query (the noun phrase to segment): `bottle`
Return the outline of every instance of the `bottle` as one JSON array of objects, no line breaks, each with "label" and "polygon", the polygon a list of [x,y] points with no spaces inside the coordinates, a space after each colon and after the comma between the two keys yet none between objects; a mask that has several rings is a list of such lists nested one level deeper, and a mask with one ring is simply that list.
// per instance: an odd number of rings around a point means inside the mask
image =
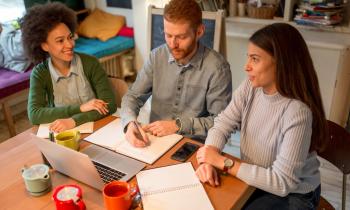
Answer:
[{"label": "bottle", "polygon": [[233,16],[231,17],[237,16],[237,9],[238,5],[237,0],[230,0],[229,5],[229,16]]}]

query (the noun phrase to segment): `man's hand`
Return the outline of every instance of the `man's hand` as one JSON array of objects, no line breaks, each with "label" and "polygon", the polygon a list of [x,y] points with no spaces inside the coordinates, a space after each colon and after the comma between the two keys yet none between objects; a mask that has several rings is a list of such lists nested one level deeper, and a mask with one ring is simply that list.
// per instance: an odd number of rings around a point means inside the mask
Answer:
[{"label": "man's hand", "polygon": [[86,112],[94,110],[98,111],[101,115],[105,115],[108,114],[108,103],[104,102],[103,100],[97,99],[93,99],[85,103],[80,106],[80,111],[82,112]]},{"label": "man's hand", "polygon": [[218,149],[216,147],[212,146],[205,145],[199,149],[196,155],[197,161],[200,165],[202,163],[207,163],[219,169],[223,169],[225,157],[220,154]]},{"label": "man's hand", "polygon": [[219,178],[216,170],[212,165],[205,163],[203,163],[197,168],[196,173],[197,177],[199,178],[201,182],[205,183],[209,183],[210,185],[215,187],[220,185],[219,180]]},{"label": "man's hand", "polygon": [[172,120],[168,121],[156,121],[145,126],[143,128],[146,132],[150,132],[152,135],[157,136],[164,136],[176,133],[179,129],[177,125],[176,124],[175,120]]},{"label": "man's hand", "polygon": [[[140,126],[136,125],[137,122],[130,122],[127,126],[127,130],[125,136],[127,140],[128,140],[130,144],[136,147],[144,147],[148,145],[149,144],[149,140],[148,137],[145,132]],[[142,137],[143,139],[140,138]]]},{"label": "man's hand", "polygon": [[68,119],[58,119],[51,123],[49,127],[49,130],[54,132],[57,133],[74,128],[76,125],[75,121],[71,118],[66,118]]}]

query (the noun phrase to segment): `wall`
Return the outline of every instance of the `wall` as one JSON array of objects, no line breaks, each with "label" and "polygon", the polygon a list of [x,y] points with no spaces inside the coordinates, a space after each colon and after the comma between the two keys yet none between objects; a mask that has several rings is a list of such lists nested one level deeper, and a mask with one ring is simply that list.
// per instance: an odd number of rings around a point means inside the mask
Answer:
[{"label": "wall", "polygon": [[135,67],[138,72],[141,68],[145,60],[148,56],[148,52],[146,52],[147,46],[147,11],[148,3],[144,0],[132,0],[133,10],[132,10],[134,18],[134,27],[135,49]]},{"label": "wall", "polygon": [[[127,26],[133,27],[134,26],[133,15],[133,11],[129,9],[118,8],[114,7],[107,7],[107,5],[106,0],[84,0],[85,5],[86,7],[91,9],[92,10],[97,7],[98,8],[104,11],[109,13],[114,14],[122,15],[126,17]],[[134,2],[133,5],[134,7]]]},{"label": "wall", "polygon": [[141,69],[143,64],[148,57],[149,53],[146,49],[147,49],[147,43],[148,39],[147,34],[147,26],[148,22],[147,17],[148,17],[147,12],[148,5],[152,4],[153,5],[160,8],[164,7],[165,3],[166,3],[170,0],[132,0],[133,10],[134,21],[135,43],[135,67],[138,72]]},{"label": "wall", "polygon": [[[345,67],[340,64],[342,58],[345,51],[348,53],[350,45],[350,37],[340,33],[322,32],[299,29],[307,43],[310,50],[319,79],[322,97],[327,117],[331,116],[332,111],[334,106],[340,106],[334,103],[335,87],[337,80],[337,71],[341,71]],[[233,81],[233,88],[236,89],[241,82],[246,76],[244,70],[244,66],[246,59],[247,46],[249,36],[265,24],[258,24],[253,22],[249,23],[243,23],[231,21],[226,21],[227,49],[227,57],[231,66]],[[132,18],[135,32],[135,66],[137,70],[140,70],[143,64],[150,53],[146,51],[147,47],[147,26],[148,22],[147,17],[147,9],[149,4],[154,4],[158,7],[163,7],[168,0],[132,0],[133,9],[131,12],[131,18],[127,18],[129,22]],[[96,6],[101,9],[115,13],[120,10],[106,7],[105,1],[97,0]],[[348,97],[350,94],[347,87],[340,93]],[[349,108],[347,108],[342,111],[343,115],[347,115],[348,111],[343,111]],[[345,68],[345,74],[350,74]],[[85,0],[89,2],[94,0]]]},{"label": "wall", "polygon": [[[146,52],[147,44],[147,8],[152,0],[136,0],[132,0],[132,4],[133,10],[125,9],[121,9],[109,7],[106,6],[106,0],[84,0],[86,7],[92,9],[96,7],[107,12],[114,14],[122,14],[126,17],[128,26],[132,26],[134,28],[135,48],[135,66],[136,70],[140,70],[144,62],[144,59],[148,57],[148,52]],[[153,0],[155,3],[159,3],[163,0]]]},{"label": "wall", "polygon": [[[343,126],[344,126],[349,112],[350,94],[350,68],[348,67],[350,58],[350,36],[343,33],[337,33],[314,31],[299,29],[305,40],[309,49],[315,67],[319,82],[324,107],[327,118]],[[248,41],[249,37],[258,29],[264,25],[230,22],[229,20],[226,24],[227,46],[227,59],[230,64],[232,73],[233,89],[236,89],[242,81],[246,78],[246,74],[244,68],[246,57]]]}]

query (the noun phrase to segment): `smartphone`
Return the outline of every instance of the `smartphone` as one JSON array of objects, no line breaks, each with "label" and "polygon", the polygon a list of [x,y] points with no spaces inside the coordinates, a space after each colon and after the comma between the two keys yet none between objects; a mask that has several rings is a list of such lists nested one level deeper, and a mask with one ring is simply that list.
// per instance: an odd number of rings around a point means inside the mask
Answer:
[{"label": "smartphone", "polygon": [[189,142],[187,142],[181,146],[174,154],[172,154],[171,158],[178,161],[185,162],[199,147],[200,146]]}]

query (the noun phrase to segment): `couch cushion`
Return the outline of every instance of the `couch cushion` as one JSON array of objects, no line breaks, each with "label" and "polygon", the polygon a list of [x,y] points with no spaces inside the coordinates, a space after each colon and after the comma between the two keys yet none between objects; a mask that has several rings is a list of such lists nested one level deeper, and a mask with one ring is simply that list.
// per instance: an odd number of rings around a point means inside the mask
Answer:
[{"label": "couch cushion", "polygon": [[18,73],[14,71],[10,71],[10,70],[4,68],[0,68],[0,99],[27,88],[29,87],[29,83],[31,70],[27,71],[23,73]]},{"label": "couch cushion", "polygon": [[106,41],[111,38],[114,37],[125,24],[125,17],[123,16],[110,14],[98,9],[95,9],[89,16],[85,18],[83,22],[79,25],[78,32],[79,35],[90,38],[97,38],[101,40],[102,41]]},{"label": "couch cushion", "polygon": [[95,57],[99,58],[117,53],[127,49],[133,48],[134,46],[134,42],[133,38],[124,37],[122,36],[118,36],[110,39],[105,42],[103,42],[97,39],[88,39],[80,37],[77,41],[76,39],[76,44],[74,50],[76,52],[83,53],[95,56]]}]

